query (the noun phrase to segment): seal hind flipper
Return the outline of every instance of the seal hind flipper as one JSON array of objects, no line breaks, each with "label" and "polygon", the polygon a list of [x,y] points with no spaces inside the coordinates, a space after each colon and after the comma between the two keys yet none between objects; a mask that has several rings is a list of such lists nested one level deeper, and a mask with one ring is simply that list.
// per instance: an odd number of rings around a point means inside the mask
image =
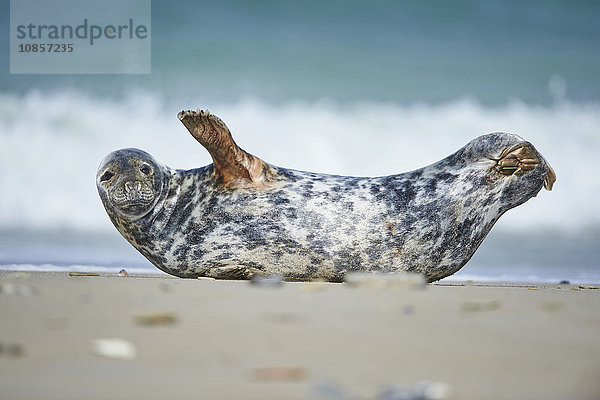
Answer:
[{"label": "seal hind flipper", "polygon": [[[498,159],[494,159],[497,163],[494,168],[496,172],[503,176],[520,175],[527,171],[535,169],[540,162],[540,157],[536,155],[538,153],[530,142],[523,142],[516,145],[505,148]],[[547,167],[547,171],[544,177],[543,187],[550,192],[556,180],[556,174],[550,165],[546,161]]]},{"label": "seal hind flipper", "polygon": [[275,172],[269,165],[259,158],[248,153],[242,149],[235,143],[227,126],[221,119],[207,111],[201,110],[196,111],[188,110],[179,112],[178,117],[194,138],[207,149],[211,156],[213,161],[216,181],[226,187],[234,188],[247,187],[254,187],[259,188],[265,186],[273,179]]}]

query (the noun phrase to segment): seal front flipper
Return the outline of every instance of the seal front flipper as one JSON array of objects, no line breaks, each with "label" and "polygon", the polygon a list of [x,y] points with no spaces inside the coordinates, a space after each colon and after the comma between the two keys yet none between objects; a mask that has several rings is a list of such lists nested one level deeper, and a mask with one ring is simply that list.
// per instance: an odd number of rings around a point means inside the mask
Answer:
[{"label": "seal front flipper", "polygon": [[222,120],[208,111],[200,110],[196,111],[188,110],[179,112],[178,117],[195,139],[207,149],[213,160],[215,176],[217,183],[230,188],[252,187],[259,188],[266,186],[274,179],[275,171],[261,159],[246,152],[235,143],[228,128]]},{"label": "seal front flipper", "polygon": [[211,268],[205,273],[205,276],[217,279],[245,280],[248,280],[255,276],[262,276],[266,275],[265,272],[257,268],[250,267],[246,267],[243,265],[235,265],[231,266],[219,266]]}]

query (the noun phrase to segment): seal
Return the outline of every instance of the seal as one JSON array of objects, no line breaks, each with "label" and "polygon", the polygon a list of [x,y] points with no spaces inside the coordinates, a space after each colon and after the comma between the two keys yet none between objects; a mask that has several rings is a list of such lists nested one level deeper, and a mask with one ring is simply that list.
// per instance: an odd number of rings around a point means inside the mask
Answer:
[{"label": "seal", "polygon": [[100,164],[97,175],[98,192],[110,219],[117,229],[137,250],[162,271],[179,277],[192,278],[203,276],[224,279],[249,279],[255,276],[277,274],[288,280],[322,280],[341,282],[347,272],[382,272],[409,271],[423,274],[429,282],[449,276],[466,264],[501,215],[538,194],[543,186],[550,191],[557,175],[532,144],[513,134],[495,133],[480,136],[441,161],[411,172],[381,177],[349,177],[292,170],[271,165],[239,148],[234,141],[228,128],[219,118],[206,111],[181,111],[178,117],[195,139],[207,149],[213,160],[212,164],[192,170],[175,170],[160,163],[149,154],[139,149],[121,149],[108,154]]}]

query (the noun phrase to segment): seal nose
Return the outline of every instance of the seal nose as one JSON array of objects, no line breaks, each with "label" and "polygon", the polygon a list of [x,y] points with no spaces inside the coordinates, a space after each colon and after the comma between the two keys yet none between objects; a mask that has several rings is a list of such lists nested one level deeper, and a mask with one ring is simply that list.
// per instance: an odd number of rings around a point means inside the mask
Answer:
[{"label": "seal nose", "polygon": [[137,181],[129,181],[124,184],[125,190],[128,194],[129,193],[133,191],[139,192],[141,189],[141,182]]}]

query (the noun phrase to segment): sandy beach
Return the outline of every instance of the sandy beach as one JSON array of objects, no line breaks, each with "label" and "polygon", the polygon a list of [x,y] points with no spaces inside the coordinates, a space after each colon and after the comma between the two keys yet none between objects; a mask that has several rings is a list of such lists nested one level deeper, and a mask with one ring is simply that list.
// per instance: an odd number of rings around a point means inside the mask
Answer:
[{"label": "sandy beach", "polygon": [[1,272],[0,277],[0,399],[373,399],[396,398],[494,399],[600,399],[600,291],[590,286],[458,283],[434,284],[419,288],[398,285],[303,283],[253,285],[248,282],[181,279],[157,276],[74,276],[64,273]]},{"label": "sandy beach", "polygon": [[[0,0],[2,69],[0,85],[0,400],[314,399],[319,400],[600,400],[600,190],[596,160],[600,151],[600,9],[598,1],[435,1],[156,1],[76,1]],[[220,278],[238,278],[255,272],[307,279],[311,276],[341,281],[346,271],[430,271],[433,280],[452,270],[456,274],[432,285],[409,275],[355,277],[344,283],[181,279],[161,272],[195,277],[196,268]]]}]

